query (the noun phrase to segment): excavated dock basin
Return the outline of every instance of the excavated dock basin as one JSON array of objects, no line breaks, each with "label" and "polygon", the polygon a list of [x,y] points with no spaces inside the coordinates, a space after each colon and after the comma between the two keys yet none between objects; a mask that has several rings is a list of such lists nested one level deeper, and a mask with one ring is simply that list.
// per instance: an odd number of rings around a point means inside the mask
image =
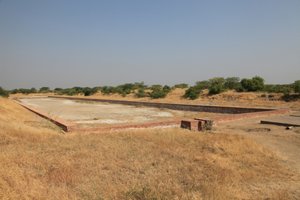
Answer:
[{"label": "excavated dock basin", "polygon": [[76,130],[79,131],[102,131],[132,128],[140,128],[174,126],[179,127],[181,119],[208,119],[213,120],[215,124],[243,119],[284,114],[289,113],[288,109],[251,108],[237,107],[229,107],[215,106],[199,105],[179,104],[143,102],[119,100],[93,99],[73,97],[48,96],[50,97],[20,98],[16,99],[19,104],[40,116],[51,121],[59,126],[67,132]]},{"label": "excavated dock basin", "polygon": [[95,102],[79,100],[48,98],[23,98],[19,100],[22,104],[43,112],[49,116],[54,118],[58,117],[73,123],[82,128],[94,127],[98,126],[102,127],[106,127],[114,125],[140,124],[152,122],[159,122],[174,119],[202,117],[208,117],[223,116],[227,114],[205,113],[174,110],[162,108],[129,105],[115,104],[103,102]]}]

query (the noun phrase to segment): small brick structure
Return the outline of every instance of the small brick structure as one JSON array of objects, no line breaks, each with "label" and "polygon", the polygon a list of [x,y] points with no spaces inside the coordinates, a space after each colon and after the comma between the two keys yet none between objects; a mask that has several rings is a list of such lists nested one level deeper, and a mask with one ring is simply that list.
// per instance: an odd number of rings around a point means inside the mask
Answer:
[{"label": "small brick structure", "polygon": [[207,119],[195,118],[195,120],[199,121],[198,128],[199,131],[203,131],[212,130],[214,123],[214,121],[209,119]]},{"label": "small brick structure", "polygon": [[199,123],[199,121],[197,120],[191,120],[185,119],[187,120],[181,120],[181,122],[180,127],[186,129],[194,131],[199,131],[199,126],[200,128]]},{"label": "small brick structure", "polygon": [[193,119],[189,119],[181,120],[181,124],[180,125],[181,128],[188,129],[192,131],[203,131],[212,130],[213,125],[213,121],[209,119],[204,119],[197,118]]}]

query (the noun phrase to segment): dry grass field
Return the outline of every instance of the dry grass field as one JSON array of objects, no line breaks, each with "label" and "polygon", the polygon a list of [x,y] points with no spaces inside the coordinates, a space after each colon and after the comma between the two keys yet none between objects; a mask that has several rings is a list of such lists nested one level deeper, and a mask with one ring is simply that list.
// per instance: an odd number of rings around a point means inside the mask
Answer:
[{"label": "dry grass field", "polygon": [[300,199],[299,174],[287,166],[281,158],[270,150],[250,138],[224,131],[200,134],[178,129],[140,129],[98,134],[78,133],[63,134],[59,129],[47,121],[40,118],[16,104],[12,100],[0,98],[0,199],[130,199],[134,200],[157,199]]}]

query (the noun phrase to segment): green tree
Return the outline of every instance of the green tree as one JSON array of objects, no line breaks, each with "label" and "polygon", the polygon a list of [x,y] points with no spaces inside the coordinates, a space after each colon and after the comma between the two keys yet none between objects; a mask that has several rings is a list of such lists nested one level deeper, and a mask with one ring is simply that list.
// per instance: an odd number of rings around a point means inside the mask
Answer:
[{"label": "green tree", "polygon": [[138,89],[137,93],[135,95],[136,97],[141,98],[148,96],[147,95],[144,89],[145,88],[142,88]]},{"label": "green tree", "polygon": [[300,80],[296,80],[298,81],[295,81],[293,85],[294,85],[294,92],[296,93],[300,93]]},{"label": "green tree", "polygon": [[32,93],[37,93],[37,90],[35,88],[31,88],[29,92]]},{"label": "green tree", "polygon": [[8,97],[9,95],[8,91],[4,90],[1,86],[0,88],[0,96],[4,97]]},{"label": "green tree", "polygon": [[82,94],[83,92],[84,96],[90,96],[98,92],[98,89],[96,87],[92,88],[86,87],[82,89]]},{"label": "green tree", "polygon": [[187,99],[194,100],[198,98],[199,98],[201,91],[205,89],[208,89],[210,85],[210,82],[206,80],[204,81],[200,81],[196,82],[196,84],[195,85],[190,87],[186,90],[184,95],[182,96]]},{"label": "green tree", "polygon": [[178,84],[176,84],[172,87],[175,88],[179,88],[183,89],[188,88],[188,84],[182,83]]},{"label": "green tree", "polygon": [[48,87],[42,87],[39,89],[39,93],[46,93],[51,92],[50,88]]},{"label": "green tree", "polygon": [[191,86],[193,87],[190,87],[186,90],[184,95],[183,96],[184,98],[194,100],[198,98],[199,98],[199,97],[201,90],[195,86]]},{"label": "green tree", "polygon": [[195,87],[199,90],[201,90],[208,89],[210,86],[210,81],[204,80],[205,81],[200,81],[196,82],[196,83]]},{"label": "green tree", "polygon": [[163,87],[160,85],[152,85],[150,89],[152,90],[149,95],[150,97],[154,99],[161,98],[165,98],[167,95],[171,90],[171,88],[170,87],[166,85]]},{"label": "green tree", "polygon": [[209,80],[210,85],[208,89],[209,89],[209,94],[211,95],[218,94],[224,91],[225,89],[224,85],[225,83],[225,79],[221,77],[215,77],[217,78],[213,78]]},{"label": "green tree", "polygon": [[238,90],[240,87],[241,86],[240,82],[240,78],[238,77],[229,77],[225,79],[224,87],[227,89],[234,90]]},{"label": "green tree", "polygon": [[251,79],[242,79],[241,83],[242,87],[245,91],[260,91],[264,89],[264,79],[258,76],[256,76]]}]

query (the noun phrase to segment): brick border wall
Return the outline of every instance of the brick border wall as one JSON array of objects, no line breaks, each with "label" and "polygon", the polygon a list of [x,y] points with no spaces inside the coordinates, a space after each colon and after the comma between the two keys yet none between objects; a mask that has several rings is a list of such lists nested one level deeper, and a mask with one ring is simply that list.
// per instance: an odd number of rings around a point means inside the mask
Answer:
[{"label": "brick border wall", "polygon": [[168,120],[157,122],[149,122],[137,124],[132,124],[118,125],[114,125],[107,127],[103,127],[85,128],[79,128],[75,130],[79,131],[98,132],[102,132],[113,131],[129,129],[147,128],[164,127],[179,127],[180,123],[181,120],[177,119],[175,120]]},{"label": "brick border wall", "polygon": [[76,124],[73,123],[69,121],[64,120],[60,118],[51,116],[44,112],[37,109],[24,104],[16,100],[15,101],[15,102],[28,110],[38,115],[43,118],[48,120],[55,124],[61,128],[66,132],[69,132],[76,129]]},{"label": "brick border wall", "polygon": [[100,132],[116,130],[120,130],[134,128],[142,128],[159,127],[178,126],[176,125],[180,124],[180,119],[167,120],[163,121],[155,122],[149,122],[137,124],[135,124],[113,125],[108,127],[103,127],[83,128],[76,126],[78,125],[67,120],[62,119],[58,117],[51,116],[48,114],[42,111],[22,103],[16,99],[15,102],[26,109],[38,115],[43,118],[47,119],[61,128],[66,132],[77,131],[85,131],[96,132],[94,131]]},{"label": "brick border wall", "polygon": [[213,119],[215,123],[223,123],[231,121],[246,119],[261,117],[266,117],[274,115],[281,115],[289,113],[291,111],[288,109],[279,109],[275,110],[265,111],[259,112],[245,113],[232,115],[228,116],[222,116],[216,117]]},{"label": "brick border wall", "polygon": [[129,105],[138,106],[154,107],[159,108],[163,108],[175,110],[191,111],[196,112],[207,112],[218,113],[231,114],[250,113],[255,112],[272,111],[276,109],[262,108],[250,108],[240,107],[218,106],[201,105],[189,104],[183,104],[163,103],[149,102],[121,100],[98,99],[92,98],[71,97],[59,96],[47,96],[50,98],[55,98],[64,99],[75,100],[90,101],[101,102],[117,104]]}]

